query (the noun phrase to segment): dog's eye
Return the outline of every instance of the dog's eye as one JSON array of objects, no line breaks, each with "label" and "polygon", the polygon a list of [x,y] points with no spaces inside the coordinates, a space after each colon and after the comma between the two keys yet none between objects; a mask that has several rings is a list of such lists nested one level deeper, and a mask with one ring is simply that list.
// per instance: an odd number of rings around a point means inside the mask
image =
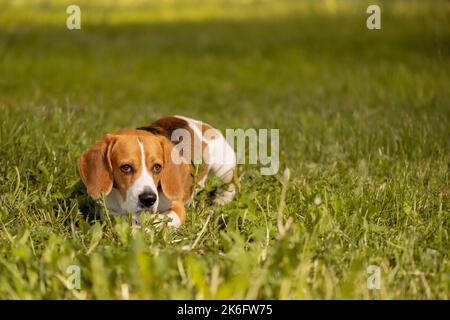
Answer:
[{"label": "dog's eye", "polygon": [[157,174],[161,172],[162,168],[161,164],[154,164],[154,165],[152,169],[153,173]]},{"label": "dog's eye", "polygon": [[126,164],[127,165],[122,165],[120,168],[123,173],[131,173],[132,169],[132,167],[131,166]]}]

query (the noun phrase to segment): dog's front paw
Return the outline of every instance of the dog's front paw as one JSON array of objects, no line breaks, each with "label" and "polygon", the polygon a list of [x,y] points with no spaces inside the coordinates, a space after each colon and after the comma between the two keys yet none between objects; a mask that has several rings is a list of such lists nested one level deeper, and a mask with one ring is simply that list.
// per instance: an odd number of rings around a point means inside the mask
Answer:
[{"label": "dog's front paw", "polygon": [[177,228],[181,225],[181,221],[178,215],[173,211],[167,211],[167,212],[160,214],[158,214],[158,217],[155,222],[156,222],[156,226],[161,227],[165,223],[167,223],[167,226]]}]

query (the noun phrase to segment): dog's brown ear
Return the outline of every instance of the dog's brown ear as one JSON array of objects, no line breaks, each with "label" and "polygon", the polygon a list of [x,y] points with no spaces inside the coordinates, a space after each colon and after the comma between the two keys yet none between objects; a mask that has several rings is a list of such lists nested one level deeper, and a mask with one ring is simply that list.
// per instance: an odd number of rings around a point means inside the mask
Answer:
[{"label": "dog's brown ear", "polygon": [[82,180],[86,186],[88,194],[94,199],[98,199],[103,191],[106,195],[111,191],[113,183],[113,176],[110,156],[111,150],[115,140],[112,135],[107,134],[82,155],[79,161],[79,169]]},{"label": "dog's brown ear", "polygon": [[164,163],[161,175],[161,184],[163,192],[170,200],[175,201],[179,200],[186,201],[190,195],[192,190],[193,178],[191,174],[191,166],[180,156],[178,159],[179,152],[167,138],[163,138],[162,143],[164,154]]}]

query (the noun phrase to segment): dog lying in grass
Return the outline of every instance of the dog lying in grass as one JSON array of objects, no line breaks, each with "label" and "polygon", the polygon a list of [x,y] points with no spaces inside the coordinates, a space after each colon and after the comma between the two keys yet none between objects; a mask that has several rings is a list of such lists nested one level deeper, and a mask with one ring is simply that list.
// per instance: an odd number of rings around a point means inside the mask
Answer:
[{"label": "dog lying in grass", "polygon": [[[193,119],[179,116],[172,116],[160,119],[146,126],[131,130],[123,130],[107,134],[84,153],[79,160],[80,175],[89,195],[96,200],[105,195],[105,206],[112,215],[126,217],[131,214],[134,221],[138,221],[139,213],[145,211],[159,214],[170,218],[169,226],[178,227],[185,222],[185,207],[191,203],[197,186],[202,188],[208,176],[215,175],[228,185],[226,189],[215,195],[214,203],[224,205],[233,199],[236,191],[234,172],[236,168],[236,155],[221,133],[209,125]],[[200,153],[201,158],[192,158]]]}]

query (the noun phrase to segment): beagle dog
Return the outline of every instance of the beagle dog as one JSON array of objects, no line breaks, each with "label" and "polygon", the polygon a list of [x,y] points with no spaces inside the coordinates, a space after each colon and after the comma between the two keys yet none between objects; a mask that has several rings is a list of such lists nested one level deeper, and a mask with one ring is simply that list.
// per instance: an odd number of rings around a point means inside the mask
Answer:
[{"label": "beagle dog", "polygon": [[[124,130],[107,134],[83,154],[79,161],[80,175],[89,195],[97,201],[104,193],[106,207],[112,215],[126,217],[131,214],[134,221],[138,221],[139,212],[147,211],[170,217],[169,226],[178,227],[185,222],[185,207],[191,203],[197,187],[203,187],[208,176],[215,175],[227,184],[227,188],[216,195],[214,202],[222,205],[227,203],[233,199],[236,191],[234,176],[236,165],[236,154],[221,133],[207,124],[196,120],[180,116],[169,116],[156,121],[149,125],[132,130]],[[197,158],[192,159],[192,155],[197,152]]]}]

